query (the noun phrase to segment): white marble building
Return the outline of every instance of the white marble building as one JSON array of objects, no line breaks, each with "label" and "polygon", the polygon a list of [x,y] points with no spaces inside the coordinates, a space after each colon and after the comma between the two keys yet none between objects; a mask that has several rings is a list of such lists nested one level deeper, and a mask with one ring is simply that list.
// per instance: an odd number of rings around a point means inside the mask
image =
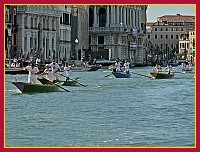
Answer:
[{"label": "white marble building", "polygon": [[37,53],[43,62],[46,61],[50,61],[54,59],[58,61],[59,61],[61,57],[60,58],[61,52],[60,54],[59,39],[59,33],[60,18],[62,14],[62,10],[60,10],[60,7],[51,5],[28,5],[24,5],[20,6],[17,6],[17,13],[18,35],[18,49],[24,58],[35,59],[32,57],[36,56]]},{"label": "white marble building", "polygon": [[[147,6],[143,5],[101,5],[97,6],[90,6],[89,10],[90,14],[89,21],[89,29],[90,35],[89,39],[90,45],[90,54],[95,58],[99,59],[103,58],[113,60],[117,58],[124,59],[129,59],[132,63],[137,64],[143,64],[145,56],[145,52],[143,46],[143,35],[146,31],[146,10]],[[138,38],[140,39],[138,42]]]}]

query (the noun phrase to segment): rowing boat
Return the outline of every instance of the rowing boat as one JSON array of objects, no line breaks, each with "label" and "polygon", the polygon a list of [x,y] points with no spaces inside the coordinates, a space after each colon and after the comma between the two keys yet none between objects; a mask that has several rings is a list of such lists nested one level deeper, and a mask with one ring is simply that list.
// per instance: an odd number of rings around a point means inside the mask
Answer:
[{"label": "rowing boat", "polygon": [[12,82],[12,84],[13,84],[23,93],[39,93],[52,92],[56,92],[61,91],[59,87],[55,85],[45,84],[47,85],[39,84],[33,84],[21,82]]},{"label": "rowing boat", "polygon": [[[63,86],[80,86],[80,84],[77,84],[79,83],[75,80],[62,81],[60,80],[55,80],[52,82]],[[47,79],[43,78],[38,78],[39,81],[43,84],[50,84],[50,83]]]},{"label": "rowing boat", "polygon": [[112,72],[113,75],[117,78],[130,78],[131,76],[130,72],[129,74],[125,72]]},{"label": "rowing boat", "polygon": [[174,77],[174,73],[169,73],[171,74],[166,73],[158,72],[160,73],[154,72],[149,73],[156,79],[169,79]]}]

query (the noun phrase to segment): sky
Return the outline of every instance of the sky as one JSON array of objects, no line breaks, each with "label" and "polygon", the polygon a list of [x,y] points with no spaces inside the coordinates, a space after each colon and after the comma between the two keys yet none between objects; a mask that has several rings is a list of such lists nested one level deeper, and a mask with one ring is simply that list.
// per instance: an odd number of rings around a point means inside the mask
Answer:
[{"label": "sky", "polygon": [[160,17],[164,15],[174,15],[178,14],[185,15],[195,15],[195,5],[148,5],[147,12],[147,22],[155,22],[157,19],[157,17]]}]

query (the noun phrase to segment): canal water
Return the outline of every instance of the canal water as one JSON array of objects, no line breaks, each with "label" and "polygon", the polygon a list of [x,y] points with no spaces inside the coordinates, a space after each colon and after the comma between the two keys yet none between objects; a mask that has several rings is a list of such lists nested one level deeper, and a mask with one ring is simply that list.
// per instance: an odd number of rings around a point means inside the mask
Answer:
[{"label": "canal water", "polygon": [[[64,87],[72,92],[60,92],[33,94],[21,94],[9,81],[27,81],[27,75],[6,75],[5,100],[5,143],[6,146],[30,146],[28,147],[53,146],[80,147],[85,146],[89,147],[92,146],[109,147],[113,146],[118,147],[135,147],[154,146],[158,147],[175,146],[195,146],[195,84],[194,73],[185,73],[187,74],[176,73],[174,79],[165,79],[161,80],[153,79],[133,74],[130,78],[114,78],[113,76],[105,77],[110,72],[106,69],[100,69],[95,72],[81,72],[73,73],[73,77],[79,77],[81,83],[88,87]],[[136,73],[150,75],[151,67],[137,67],[130,70]],[[173,70],[180,71],[179,66]]]}]

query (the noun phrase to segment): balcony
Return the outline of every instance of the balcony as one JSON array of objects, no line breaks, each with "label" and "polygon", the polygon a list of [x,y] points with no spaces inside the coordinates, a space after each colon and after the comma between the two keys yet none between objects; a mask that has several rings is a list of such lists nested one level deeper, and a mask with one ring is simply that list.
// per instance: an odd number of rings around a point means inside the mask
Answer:
[{"label": "balcony", "polygon": [[125,32],[130,32],[130,29],[122,27],[89,27],[89,32],[120,32],[118,33]]}]

